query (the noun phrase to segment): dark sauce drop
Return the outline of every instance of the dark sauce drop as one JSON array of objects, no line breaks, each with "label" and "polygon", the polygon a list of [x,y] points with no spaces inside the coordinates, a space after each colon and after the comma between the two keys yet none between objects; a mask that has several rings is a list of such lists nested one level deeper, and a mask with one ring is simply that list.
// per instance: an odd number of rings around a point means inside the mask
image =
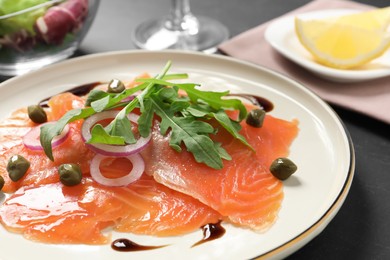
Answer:
[{"label": "dark sauce drop", "polygon": [[[138,244],[128,239],[124,238],[114,240],[111,244],[111,248],[117,251],[124,252],[129,252],[149,250],[157,249],[162,248],[168,245],[156,246],[147,246]],[[219,238],[223,236],[227,231],[222,227],[221,222],[213,224],[214,223],[207,224],[201,227],[201,229],[203,232],[203,238],[199,241],[192,245],[191,248],[199,245]]]},{"label": "dark sauce drop", "polygon": [[273,110],[274,106],[272,102],[267,99],[266,98],[254,95],[246,94],[239,94],[233,93],[235,94],[229,94],[232,96],[237,96],[245,99],[252,103],[254,105],[256,105],[262,108],[265,112],[269,112]]},{"label": "dark sauce drop", "polygon": [[86,95],[93,89],[97,86],[103,84],[102,82],[91,82],[93,83],[89,83],[77,86],[66,91],[66,92],[70,92],[75,95],[79,96],[83,96]]},{"label": "dark sauce drop", "polygon": [[[67,90],[62,93],[69,92],[73,94],[78,96],[82,96],[86,95],[93,89],[97,86],[104,83],[100,82],[93,82],[91,83],[83,84]],[[48,100],[52,97],[48,97],[40,101],[39,104],[42,107],[48,107]]]},{"label": "dark sauce drop", "polygon": [[146,246],[138,244],[128,239],[122,238],[118,239],[117,239],[111,243],[111,248],[117,251],[124,252],[142,251],[147,250],[151,250],[161,248],[166,246],[167,245],[157,246]]},{"label": "dark sauce drop", "polygon": [[203,226],[201,228],[203,232],[203,238],[199,241],[192,245],[192,247],[194,247],[204,243],[207,242],[217,239],[223,236],[226,232],[226,230],[222,227],[221,222],[219,222],[214,224],[210,223]]}]

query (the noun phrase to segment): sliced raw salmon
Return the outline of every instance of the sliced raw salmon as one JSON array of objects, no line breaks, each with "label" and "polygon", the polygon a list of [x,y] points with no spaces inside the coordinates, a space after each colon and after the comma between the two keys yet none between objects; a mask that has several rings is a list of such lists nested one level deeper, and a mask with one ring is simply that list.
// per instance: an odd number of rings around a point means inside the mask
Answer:
[{"label": "sliced raw salmon", "polygon": [[22,143],[22,138],[35,124],[28,118],[27,113],[27,109],[23,108],[24,109],[19,109],[15,111],[7,118],[0,121],[0,154],[2,154],[14,146]]},{"label": "sliced raw salmon", "polygon": [[256,153],[249,149],[236,139],[232,138],[226,131],[220,129],[216,138],[232,157],[232,161],[225,161],[223,170],[215,170],[196,162],[191,154],[183,150],[180,154],[170,148],[167,137],[162,137],[158,131],[154,131],[152,144],[142,153],[146,163],[146,172],[154,177],[156,181],[168,187],[191,196],[199,200],[214,209],[227,218],[233,223],[242,226],[261,231],[266,230],[276,219],[283,197],[283,184],[270,173],[269,166],[275,158],[288,156],[289,147],[298,132],[297,121],[290,122],[267,115],[262,128],[254,128],[243,122],[241,133],[255,149]]},{"label": "sliced raw salmon", "polygon": [[[50,161],[42,151],[32,151],[22,144],[21,137],[36,125],[29,120],[25,109],[16,112],[9,118],[3,121],[1,129],[4,133],[2,142],[3,148],[0,157],[0,170],[6,181],[5,192],[16,192],[0,207],[0,218],[3,225],[10,231],[22,233],[29,239],[49,243],[70,243],[101,244],[109,241],[109,236],[103,234],[101,230],[110,227],[120,232],[129,232],[139,234],[162,236],[186,234],[197,229],[205,224],[218,222],[221,218],[220,214],[190,196],[177,192],[157,183],[152,177],[146,176],[127,187],[111,187],[101,186],[88,177],[90,161],[95,154],[86,147],[80,135],[80,123],[70,123],[70,129],[71,133],[66,141],[53,150],[55,162]],[[52,98],[49,102],[48,116],[50,120],[56,120],[72,109],[83,106],[83,100],[69,93],[64,93]],[[60,183],[57,169],[60,164],[69,162],[81,165],[84,178],[83,183],[74,187],[66,187]],[[9,179],[5,169],[8,158],[15,153],[23,156],[32,163],[25,177],[17,182],[13,182]],[[106,177],[117,177],[132,168],[126,160],[117,159],[112,164],[109,159],[100,166]]]},{"label": "sliced raw salmon", "polygon": [[[67,163],[78,163],[84,172],[88,175],[90,161],[94,155],[86,146],[83,141],[80,133],[81,121],[69,124],[70,128],[70,132],[68,137],[65,142],[53,149],[55,162],[50,161],[42,150],[33,150],[26,148],[22,142],[22,137],[33,127],[37,127],[28,117],[26,109],[20,109],[12,113],[10,117],[0,122],[0,174],[5,180],[4,192],[14,192],[20,187],[28,185],[58,182],[59,178],[57,169],[60,164]],[[84,103],[83,99],[69,93],[65,93],[53,97],[49,102],[50,107],[47,112],[49,120],[57,120],[71,109],[83,107]],[[7,163],[10,157],[16,154],[23,155],[31,164],[30,168],[24,177],[20,180],[16,182],[11,181],[6,170]]]},{"label": "sliced raw salmon", "polygon": [[[24,147],[20,138],[34,125],[28,118],[25,110],[18,110],[0,124],[0,173],[6,181],[4,192],[15,192],[0,208],[0,222],[10,231],[22,233],[29,239],[50,243],[70,243],[101,244],[109,242],[109,233],[102,231],[110,228],[122,232],[161,236],[179,235],[193,231],[206,224],[215,223],[222,219],[237,225],[259,230],[265,230],[275,221],[283,198],[283,184],[269,173],[270,163],[278,157],[287,156],[290,146],[298,131],[297,122],[291,122],[267,116],[262,128],[254,128],[243,123],[241,133],[254,148],[256,153],[249,149],[221,128],[213,139],[221,143],[232,157],[232,161],[226,161],[223,170],[215,170],[194,161],[193,156],[185,151],[178,153],[169,147],[167,137],[162,137],[159,133],[157,124],[154,130],[152,143],[142,152],[146,165],[146,173],[137,181],[125,187],[107,187],[94,182],[89,176],[90,161],[95,154],[86,147],[80,134],[81,121],[70,123],[71,133],[65,142],[53,150],[55,162],[50,161],[42,151],[33,151]],[[49,100],[48,118],[55,121],[71,109],[84,107],[84,99],[65,92]],[[14,154],[20,154],[30,161],[31,167],[25,176],[17,182],[11,182],[5,169],[8,158]],[[72,187],[66,187],[60,183],[57,168],[64,163],[75,163],[80,165],[83,173],[83,183]],[[117,160],[110,165],[109,160],[100,165],[107,178],[117,177],[132,167],[127,160]]]},{"label": "sliced raw salmon", "polygon": [[148,235],[165,236],[185,234],[198,229],[202,225],[218,222],[221,218],[220,214],[191,197],[172,190],[156,182],[150,176],[144,176],[140,179],[127,187],[113,187],[101,186],[89,178],[84,178],[82,184],[72,187],[66,187],[60,183],[56,183],[24,188],[20,189],[8,199],[0,209],[0,221],[7,229],[14,232],[23,233],[25,237],[32,240],[49,243],[68,243],[101,244],[106,243],[110,240],[109,232],[102,232],[103,228],[107,231],[107,227],[113,227],[116,231]]},{"label": "sliced raw salmon", "polygon": [[64,114],[73,109],[78,108],[84,108],[85,101],[85,97],[80,97],[71,93],[67,92],[66,92],[54,96],[49,99],[48,103],[49,109],[50,107],[48,114],[49,121],[54,121],[60,119]]}]

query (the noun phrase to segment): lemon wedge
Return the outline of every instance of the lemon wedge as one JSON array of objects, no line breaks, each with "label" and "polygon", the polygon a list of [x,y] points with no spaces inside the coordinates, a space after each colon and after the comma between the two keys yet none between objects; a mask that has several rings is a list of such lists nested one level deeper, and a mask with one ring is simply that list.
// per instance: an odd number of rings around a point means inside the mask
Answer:
[{"label": "lemon wedge", "polygon": [[390,46],[390,33],[388,30],[390,23],[390,7],[336,17],[321,19],[305,20],[295,17],[295,30],[299,40],[302,44],[314,57],[317,61],[323,65],[339,69],[350,69],[367,63],[383,54]]}]

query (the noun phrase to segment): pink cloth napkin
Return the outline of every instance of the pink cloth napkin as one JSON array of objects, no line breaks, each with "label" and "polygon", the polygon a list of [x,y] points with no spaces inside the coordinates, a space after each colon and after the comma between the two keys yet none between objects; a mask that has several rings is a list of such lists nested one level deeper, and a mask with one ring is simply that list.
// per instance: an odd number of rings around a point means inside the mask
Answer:
[{"label": "pink cloth napkin", "polygon": [[[219,46],[220,51],[230,56],[255,63],[274,70],[286,75],[300,82],[310,89],[325,100],[329,102],[367,115],[390,124],[390,77],[356,83],[337,83],[325,80],[318,77],[280,55],[265,40],[264,33],[270,21],[241,34],[224,43]],[[315,0],[307,4],[284,15],[295,15],[301,13],[324,9],[347,8],[362,10],[366,10],[374,7],[350,1],[326,0]]]}]

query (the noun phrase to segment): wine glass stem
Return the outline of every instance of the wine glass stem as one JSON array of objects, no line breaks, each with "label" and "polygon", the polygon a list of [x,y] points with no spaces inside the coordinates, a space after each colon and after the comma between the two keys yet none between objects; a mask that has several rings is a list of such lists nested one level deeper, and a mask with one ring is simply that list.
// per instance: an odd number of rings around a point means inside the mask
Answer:
[{"label": "wine glass stem", "polygon": [[191,34],[196,33],[198,29],[198,22],[196,18],[191,14],[189,0],[172,0],[171,10],[167,20],[166,19],[165,28],[172,31],[187,31]]}]

